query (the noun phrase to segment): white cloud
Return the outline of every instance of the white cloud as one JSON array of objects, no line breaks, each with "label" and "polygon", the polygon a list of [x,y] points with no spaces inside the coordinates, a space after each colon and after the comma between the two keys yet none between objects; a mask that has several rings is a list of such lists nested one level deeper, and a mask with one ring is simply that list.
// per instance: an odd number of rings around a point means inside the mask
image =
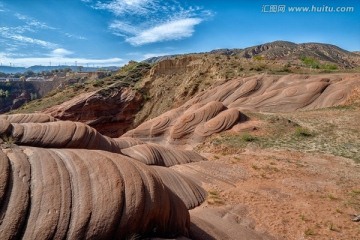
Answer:
[{"label": "white cloud", "polygon": [[57,44],[56,44],[42,40],[24,36],[19,34],[14,34],[7,31],[1,31],[0,34],[2,37],[13,40],[18,42],[41,46],[45,48],[56,48],[57,46]]},{"label": "white cloud", "polygon": [[69,38],[71,38],[81,40],[87,40],[87,38],[82,36],[70,34],[71,33],[64,33],[66,37],[67,36]]},{"label": "white cloud", "polygon": [[114,0],[112,1],[104,3],[100,2],[99,2],[93,7],[97,9],[107,10],[118,16],[125,14],[141,14],[139,15],[147,14],[152,7],[154,6],[155,0]]},{"label": "white cloud", "polygon": [[25,35],[25,33],[35,33],[39,29],[56,29],[49,26],[42,22],[40,22],[32,18],[18,13],[14,13],[13,16],[20,20],[24,22],[24,24],[17,26],[11,26],[13,27],[6,26],[0,27],[0,37],[6,40],[7,38],[6,44],[19,45],[36,45],[40,46],[44,48],[52,49],[57,47],[57,44],[47,41],[40,39],[30,37]]},{"label": "white cloud", "polygon": [[50,29],[54,30],[55,28],[49,26],[45,23],[37,20],[28,16],[20,14],[21,13],[15,13],[14,16],[20,20],[24,21],[26,25],[26,26],[35,28],[40,29]]},{"label": "white cloud", "polygon": [[122,37],[127,42],[134,46],[138,46],[151,43],[182,39],[192,36],[195,30],[195,26],[206,20],[210,19],[214,13],[199,6],[189,5],[177,0],[169,0],[165,1],[155,0],[112,0],[108,1],[98,1],[91,6],[96,9],[109,11],[115,15],[113,20],[109,23],[109,29],[114,35]]},{"label": "white cloud", "polygon": [[0,53],[1,62],[3,65],[11,62],[15,66],[21,66],[28,67],[36,65],[49,65],[50,61],[54,65],[60,64],[61,65],[67,64],[68,65],[74,65],[76,61],[78,66],[82,65],[85,66],[88,64],[90,65],[103,66],[119,66],[124,64],[125,62],[123,59],[119,58],[98,59],[78,58],[72,58],[60,56],[54,57],[50,57],[51,54],[49,54],[49,57],[36,57],[14,58],[10,56],[6,53]]},{"label": "white cloud", "polygon": [[135,35],[138,34],[139,30],[137,27],[128,23],[120,21],[114,21],[114,22],[110,24],[109,28],[112,30],[115,35],[126,36],[125,34],[131,34]]},{"label": "white cloud", "polygon": [[192,36],[194,31],[194,27],[203,21],[199,18],[186,18],[184,19],[174,20],[145,30],[140,32],[132,37],[126,38],[126,41],[135,46],[143,45],[150,43],[166,41],[171,40],[177,40],[188,37]]},{"label": "white cloud", "polygon": [[53,50],[50,55],[56,57],[62,57],[73,54],[73,52],[62,48],[58,48],[54,50]]}]

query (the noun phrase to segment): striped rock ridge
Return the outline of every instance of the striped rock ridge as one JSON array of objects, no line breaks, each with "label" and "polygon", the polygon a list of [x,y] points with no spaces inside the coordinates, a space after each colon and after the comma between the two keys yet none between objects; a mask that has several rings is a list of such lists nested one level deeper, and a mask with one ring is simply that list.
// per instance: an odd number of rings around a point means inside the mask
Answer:
[{"label": "striped rock ridge", "polygon": [[[3,124],[9,124],[10,126],[7,130],[0,128],[0,135],[7,133],[8,137],[9,138],[13,139],[14,143],[21,145],[41,147],[64,148],[75,148],[96,149],[114,152],[120,152],[120,147],[117,141],[102,135],[92,128],[85,124],[76,122],[66,121],[62,121],[39,123],[33,123],[29,122],[25,123],[6,123],[6,120],[2,120]],[[8,131],[10,127],[11,131]]]},{"label": "striped rock ridge", "polygon": [[182,107],[175,109],[142,124],[135,129],[129,131],[122,136],[137,138],[146,141],[161,143],[179,144],[183,144],[202,141],[206,137],[212,134],[227,130],[239,123],[246,121],[247,117],[236,109],[235,108],[229,109],[222,103],[218,101],[211,101],[207,103],[195,103],[190,106]]},{"label": "striped rock ridge", "polygon": [[173,123],[176,119],[176,118],[180,116],[182,112],[182,109],[174,109],[165,113],[160,116],[153,119],[147,121],[143,123],[136,128],[136,131],[131,130],[121,136],[123,137],[127,137],[125,136],[136,138],[140,138],[146,140],[150,140],[158,137],[162,138],[162,137]]},{"label": "striped rock ridge", "polygon": [[225,107],[221,102],[212,101],[199,108],[194,110],[190,109],[184,112],[184,114],[180,117],[178,119],[175,123],[170,132],[170,137],[173,139],[180,139],[185,136],[191,134],[199,123],[205,122],[212,118],[225,109]]},{"label": "striped rock ridge", "polygon": [[14,144],[21,145],[38,147],[55,148],[90,149],[97,150],[102,150],[115,153],[121,153],[149,165],[170,166],[206,160],[195,152],[184,150],[174,148],[170,146],[166,147],[155,144],[146,143],[134,138],[125,137],[121,138],[110,138],[99,133],[94,129],[83,123],[67,121],[62,121],[43,123],[9,123],[8,121],[0,119],[1,126],[0,129],[0,134],[5,140],[10,138]]},{"label": "striped rock ridge", "polygon": [[[34,123],[28,121],[24,123],[12,123],[5,118],[0,118],[0,135],[3,140],[0,153],[0,239],[124,239],[135,234],[146,236],[165,236],[170,237],[178,235],[189,236],[190,221],[188,210],[201,204],[206,199],[206,192],[198,184],[179,173],[169,168],[145,165],[156,165],[167,166],[205,160],[204,158],[192,151],[181,150],[156,144],[149,144],[137,139],[128,137],[114,138],[106,137],[84,123],[65,121]],[[138,150],[143,151],[143,155],[135,154]],[[125,156],[123,149],[130,157]]]},{"label": "striped rock ridge", "polygon": [[57,120],[53,117],[47,114],[35,113],[37,114],[18,114],[4,115],[0,115],[0,120],[6,120],[10,122],[11,123],[38,123],[53,122]]},{"label": "striped rock ridge", "polygon": [[201,141],[206,137],[212,134],[227,130],[248,119],[241,111],[289,112],[300,110],[308,110],[327,107],[337,106],[345,103],[351,95],[352,90],[356,88],[360,88],[360,74],[340,74],[304,75],[298,75],[294,74],[282,76],[278,75],[267,75],[263,74],[240,79],[235,79],[227,82],[221,85],[200,93],[179,107],[163,114],[151,120],[145,122],[136,128],[127,132],[122,136],[133,137],[146,141],[175,144],[190,144]]},{"label": "striped rock ridge", "polygon": [[167,167],[194,162],[202,161],[206,160],[205,158],[193,151],[176,149],[171,147],[166,147],[156,144],[150,143],[146,143],[148,144],[143,144],[137,145],[127,148],[121,150],[121,153],[132,158],[140,161],[148,165],[166,166]]},{"label": "striped rock ridge", "polygon": [[177,172],[172,169],[156,166],[152,167],[161,177],[163,183],[183,201],[188,209],[192,209],[200,205],[206,199],[207,195],[206,191],[202,188],[197,185],[194,181],[190,179],[185,177],[178,172]]},{"label": "striped rock ridge", "polygon": [[222,112],[215,117],[204,123],[197,126],[194,131],[195,137],[203,139],[205,137],[212,135],[212,134],[221,132],[230,128],[236,123],[238,122],[241,117],[242,117],[242,121],[246,121],[246,117],[241,115],[239,111],[235,109],[229,109]]},{"label": "striped rock ridge", "polygon": [[[118,154],[98,150],[70,149],[49,149],[29,147],[15,147],[0,150],[0,239],[123,239],[134,234],[165,236],[172,236],[176,233],[188,237],[189,225],[189,214],[186,205],[190,208],[198,205],[204,197],[203,192],[192,182],[184,178],[170,169],[154,168]],[[171,191],[168,187],[175,187]]]}]

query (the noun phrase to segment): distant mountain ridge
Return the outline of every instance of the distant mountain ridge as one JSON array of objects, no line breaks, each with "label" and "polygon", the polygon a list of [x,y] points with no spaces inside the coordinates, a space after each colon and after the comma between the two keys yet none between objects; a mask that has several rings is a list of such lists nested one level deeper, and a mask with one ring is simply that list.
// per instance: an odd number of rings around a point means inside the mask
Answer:
[{"label": "distant mountain ridge", "polygon": [[[208,52],[208,54],[215,54],[228,55],[232,56],[237,55],[244,58],[251,58],[255,56],[260,56],[269,60],[297,60],[303,57],[310,57],[318,59],[318,60],[331,62],[345,68],[351,68],[360,65],[360,57],[357,52],[351,52],[334,45],[321,43],[302,43],[298,44],[286,41],[276,41],[268,43],[262,44],[242,49],[219,49]],[[144,60],[144,62],[151,63],[156,63],[163,60],[175,57],[180,55],[170,55],[168,56],[160,56]]]},{"label": "distant mountain ridge", "polygon": [[77,66],[69,65],[71,66],[66,65],[54,66],[48,66],[34,65],[36,66],[26,67],[20,67],[4,66],[0,66],[0,72],[8,74],[24,73],[27,71],[32,71],[36,73],[44,71],[48,71],[64,69],[69,68],[73,71],[92,72],[94,72],[100,69],[105,70],[111,71],[115,71],[119,69],[120,68],[115,66],[103,67],[89,67]]}]

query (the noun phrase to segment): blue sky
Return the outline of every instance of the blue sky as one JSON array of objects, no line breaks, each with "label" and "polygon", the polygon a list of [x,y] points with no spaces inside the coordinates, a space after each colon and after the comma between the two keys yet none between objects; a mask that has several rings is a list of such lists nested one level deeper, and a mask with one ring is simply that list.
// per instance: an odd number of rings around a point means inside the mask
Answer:
[{"label": "blue sky", "polygon": [[[209,51],[220,48],[242,48],[277,40],[286,40],[298,43],[307,42],[320,42],[334,44],[351,51],[360,50],[360,1],[320,0],[297,1],[293,0],[253,0],[249,1],[223,0],[170,0],[164,1],[154,0],[0,0],[0,61],[2,65],[29,66],[37,64],[46,65],[72,64],[95,66],[115,65],[120,66],[131,60],[139,61],[154,56],[184,53]],[[318,7],[310,12],[297,12],[291,7]],[[329,12],[325,7],[333,7],[333,12]]]}]

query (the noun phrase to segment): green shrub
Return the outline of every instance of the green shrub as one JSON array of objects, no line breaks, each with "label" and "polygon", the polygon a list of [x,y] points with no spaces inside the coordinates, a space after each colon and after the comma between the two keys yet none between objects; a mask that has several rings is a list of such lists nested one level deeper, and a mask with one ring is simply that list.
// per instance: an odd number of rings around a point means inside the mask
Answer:
[{"label": "green shrub", "polygon": [[297,127],[295,130],[295,135],[299,137],[311,137],[313,135],[309,129],[302,127]]},{"label": "green shrub", "polygon": [[264,60],[264,57],[260,55],[255,55],[257,56],[253,56],[253,59],[259,61]]},{"label": "green shrub", "polygon": [[301,58],[301,59],[304,64],[308,67],[309,67],[313,68],[318,69],[320,68],[320,64],[319,61],[311,57],[305,57],[307,56]]},{"label": "green shrub", "polygon": [[241,138],[242,138],[243,141],[248,142],[253,142],[257,140],[257,139],[256,137],[249,134],[250,133],[247,133],[243,134]]},{"label": "green shrub", "polygon": [[321,68],[327,70],[337,70],[338,68],[338,66],[334,64],[325,64],[321,65]]},{"label": "green shrub", "polygon": [[103,86],[104,82],[103,80],[97,80],[91,85],[94,87],[99,87]]}]

